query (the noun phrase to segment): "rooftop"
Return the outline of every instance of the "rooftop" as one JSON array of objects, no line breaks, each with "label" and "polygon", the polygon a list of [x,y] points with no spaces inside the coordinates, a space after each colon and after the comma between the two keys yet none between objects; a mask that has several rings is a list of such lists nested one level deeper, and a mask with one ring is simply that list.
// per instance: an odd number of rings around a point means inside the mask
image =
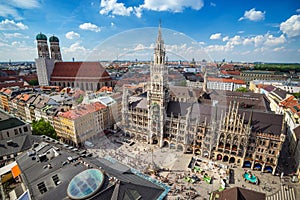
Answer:
[{"label": "rooftop", "polygon": [[106,108],[107,107],[99,102],[94,102],[96,103],[86,104],[82,104],[78,106],[73,110],[70,110],[66,112],[60,112],[58,115],[65,118],[71,119],[75,119],[79,117],[83,116],[96,111]]},{"label": "rooftop", "polygon": [[0,131],[9,129],[17,127],[24,125],[26,124],[20,120],[16,118],[8,118],[10,119],[1,120],[0,123]]},{"label": "rooftop", "polygon": [[[213,195],[213,199],[222,200],[246,200],[251,199],[260,200],[264,200],[266,199],[266,195],[263,193],[258,192],[251,190],[246,189],[238,187],[234,187],[234,188],[227,189],[223,191],[214,193]],[[218,199],[217,197],[218,195]]]},{"label": "rooftop", "polygon": [[[138,198],[147,200],[158,199],[165,191],[163,187],[137,175],[128,167],[116,161],[109,160],[104,158],[100,158],[90,157],[82,158],[79,153],[65,149],[63,145],[57,142],[43,142],[34,148],[35,154],[24,153],[18,157],[17,162],[20,169],[22,178],[29,189],[30,193],[34,199],[41,199],[45,200],[58,199],[65,199],[68,195],[67,189],[72,186],[72,180],[76,181],[81,180],[92,187],[95,188],[95,193],[91,193],[89,199],[126,199],[126,197],[130,197],[138,200]],[[90,171],[101,171],[102,175],[99,179],[94,176],[79,177],[81,173],[87,173]],[[72,194],[80,194],[75,191],[76,187],[75,186]],[[55,149],[59,148],[59,154]]]},{"label": "rooftop", "polygon": [[208,77],[208,79],[207,77],[208,81],[215,82],[225,82],[239,84],[246,84],[244,80],[234,79],[220,78]]},{"label": "rooftop", "polygon": [[88,80],[95,79],[99,81],[104,80],[111,80],[110,76],[109,75],[103,66],[98,62],[56,62],[53,71],[51,75],[51,81],[60,80],[60,79],[81,80]]},{"label": "rooftop", "polygon": [[24,134],[16,137],[12,137],[5,140],[0,140],[0,156],[5,156],[13,154],[18,154],[16,153],[22,152],[31,148],[32,144],[33,144],[33,140],[35,140],[35,137],[31,135]]}]

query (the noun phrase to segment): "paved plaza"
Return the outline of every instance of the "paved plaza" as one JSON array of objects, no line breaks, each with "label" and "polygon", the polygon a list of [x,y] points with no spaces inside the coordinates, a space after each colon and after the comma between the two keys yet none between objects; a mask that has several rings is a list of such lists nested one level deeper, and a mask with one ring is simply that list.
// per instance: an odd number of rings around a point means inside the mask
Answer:
[{"label": "paved plaza", "polygon": [[[201,171],[188,168],[192,158],[192,154],[184,154],[180,151],[174,149],[164,148],[161,149],[155,146],[140,142],[123,139],[121,135],[111,135],[102,138],[98,141],[92,141],[95,147],[87,149],[97,157],[102,157],[109,156],[130,167],[134,168],[143,173],[147,173],[152,177],[161,181],[170,186],[170,191],[168,195],[168,199],[209,199],[209,193],[221,188],[222,184],[222,180],[226,180],[226,187],[233,187],[237,186],[257,191],[258,192],[266,193],[266,196],[272,195],[280,190],[282,185],[291,185],[295,190],[296,197],[300,195],[299,183],[295,184],[291,183],[290,177],[285,177],[281,180],[279,176],[274,176],[269,173],[263,173],[259,171],[251,171],[251,173],[259,178],[259,185],[246,182],[243,177],[244,171],[249,169],[229,165],[224,163],[211,161],[204,158],[194,158],[194,163]],[[229,169],[233,169],[233,182],[229,184]],[[211,184],[210,184],[203,180],[205,175],[212,178]],[[200,180],[194,182],[188,181],[192,177],[198,177]],[[158,170],[158,173],[148,173],[152,171]]]}]

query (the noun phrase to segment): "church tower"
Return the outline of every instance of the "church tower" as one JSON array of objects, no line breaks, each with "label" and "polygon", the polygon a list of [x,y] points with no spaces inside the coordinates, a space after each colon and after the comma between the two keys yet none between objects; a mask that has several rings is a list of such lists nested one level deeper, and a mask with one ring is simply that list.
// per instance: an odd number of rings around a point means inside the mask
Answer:
[{"label": "church tower", "polygon": [[[48,44],[46,35],[40,33],[36,35],[37,44],[38,58],[35,59],[35,62],[37,73],[39,85],[47,86],[50,82],[50,77],[52,73],[54,66],[54,61],[52,54],[51,57],[53,58],[50,58]],[[51,44],[51,37],[50,39],[50,46]]]},{"label": "church tower", "polygon": [[62,60],[62,58],[59,45],[59,39],[55,36],[54,35],[49,38],[50,46],[51,58],[55,60],[60,61]]},{"label": "church tower", "polygon": [[148,122],[149,130],[148,141],[153,144],[158,144],[161,148],[163,145],[163,141],[164,127],[166,119],[166,109],[169,97],[168,76],[168,69],[165,63],[165,51],[164,42],[162,38],[161,28],[161,24],[159,24],[158,33],[154,51],[154,61],[150,67],[150,85],[149,90],[147,95],[148,107],[148,114],[149,124]]},{"label": "church tower", "polygon": [[40,33],[36,36],[37,44],[38,54],[38,58],[49,58],[49,51],[47,42],[47,38],[45,34]]}]

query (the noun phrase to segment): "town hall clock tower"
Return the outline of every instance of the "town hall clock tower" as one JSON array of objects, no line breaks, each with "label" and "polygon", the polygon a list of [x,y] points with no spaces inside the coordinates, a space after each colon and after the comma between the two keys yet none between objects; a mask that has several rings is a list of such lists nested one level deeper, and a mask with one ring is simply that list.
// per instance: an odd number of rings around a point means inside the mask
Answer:
[{"label": "town hall clock tower", "polygon": [[166,119],[166,110],[169,98],[168,73],[168,69],[165,63],[165,51],[164,42],[162,38],[161,25],[159,25],[158,34],[155,46],[154,53],[154,60],[150,67],[150,83],[149,90],[147,95],[148,109],[148,117],[149,121],[148,124],[149,128],[148,141],[153,144],[158,144],[161,148],[163,145],[164,127]]}]

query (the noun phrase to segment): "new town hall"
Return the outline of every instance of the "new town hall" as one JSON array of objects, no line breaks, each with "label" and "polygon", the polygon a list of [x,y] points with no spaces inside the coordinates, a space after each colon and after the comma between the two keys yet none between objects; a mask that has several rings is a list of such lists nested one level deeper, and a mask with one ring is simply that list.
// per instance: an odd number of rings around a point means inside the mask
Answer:
[{"label": "new town hall", "polygon": [[286,130],[282,115],[276,115],[269,112],[268,104],[263,95],[250,93],[246,93],[218,91],[207,91],[206,84],[206,71],[204,74],[204,85],[202,89],[198,89],[186,87],[174,86],[169,85],[168,80],[168,68],[165,64],[165,51],[164,42],[162,38],[161,28],[159,27],[157,38],[154,51],[154,61],[150,68],[150,81],[141,93],[124,87],[122,103],[122,127],[125,133],[136,140],[146,142],[161,147],[165,147],[180,150],[186,153],[192,153],[196,156],[202,156],[208,158],[268,172],[275,173],[281,149],[286,136]]}]

